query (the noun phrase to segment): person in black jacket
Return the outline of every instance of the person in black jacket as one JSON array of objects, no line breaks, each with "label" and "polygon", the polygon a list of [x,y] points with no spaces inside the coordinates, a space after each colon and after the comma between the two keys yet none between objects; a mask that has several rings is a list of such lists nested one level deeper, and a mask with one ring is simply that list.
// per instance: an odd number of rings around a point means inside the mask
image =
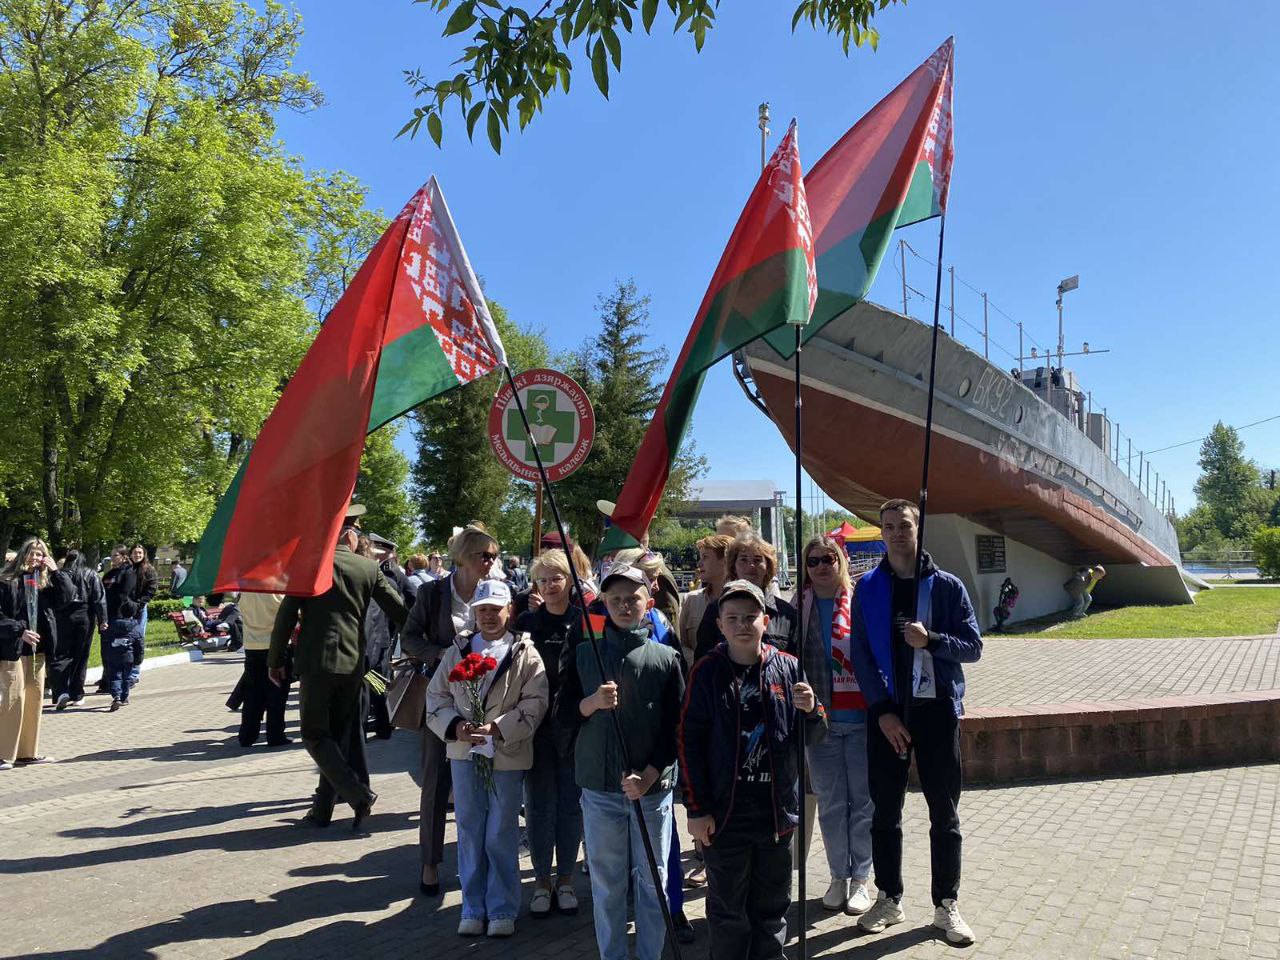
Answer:
[{"label": "person in black jacket", "polygon": [[148,619],[147,607],[156,594],[158,587],[158,577],[154,567],[150,564],[145,547],[140,543],[134,545],[128,553],[128,562],[109,571],[103,579],[107,601],[108,621],[119,619],[120,604],[128,599],[138,606],[143,639],[139,639],[135,644],[131,683],[136,686],[140,678],[140,671],[145,653],[145,635]]},{"label": "person in black jacket", "polygon": [[39,755],[39,733],[46,662],[56,655],[57,638],[56,615],[58,610],[73,600],[75,593],[71,579],[58,568],[44,541],[33,537],[24,542],[11,561],[0,572],[0,771],[19,765],[50,762],[51,758]]},{"label": "person in black jacket", "polygon": [[[558,750],[549,711],[533,737],[533,765],[524,779],[525,809],[530,854],[534,869],[535,888],[529,907],[533,917],[546,917],[554,908],[564,914],[576,914],[579,904],[571,881],[582,837],[581,791],[576,784],[573,753]],[[583,636],[581,609],[571,602],[572,590],[569,559],[561,549],[549,549],[534,559],[527,572],[543,603],[522,613],[515,623],[516,633],[528,633],[543,662],[548,686],[548,703],[554,706],[561,684],[561,677]],[[554,890],[552,868],[553,853],[556,861]]]},{"label": "person in black jacket", "polygon": [[799,680],[799,661],[763,642],[769,620],[763,591],[752,581],[738,580],[727,583],[721,592],[719,628],[727,640],[694,665],[682,711],[678,737],[690,833],[703,845],[708,877],[707,913],[712,957],[782,960],[786,935],[786,914],[791,902],[791,836],[797,824],[799,796],[797,750],[801,722],[812,724],[816,740],[825,721],[825,711],[809,685]]},{"label": "person in black jacket", "polygon": [[51,665],[52,697],[58,711],[64,710],[68,705],[79,706],[84,698],[84,682],[95,623],[104,634],[107,626],[105,591],[97,574],[78,550],[69,550],[61,567],[73,583],[75,594],[73,601],[56,611],[58,641],[57,654]]}]

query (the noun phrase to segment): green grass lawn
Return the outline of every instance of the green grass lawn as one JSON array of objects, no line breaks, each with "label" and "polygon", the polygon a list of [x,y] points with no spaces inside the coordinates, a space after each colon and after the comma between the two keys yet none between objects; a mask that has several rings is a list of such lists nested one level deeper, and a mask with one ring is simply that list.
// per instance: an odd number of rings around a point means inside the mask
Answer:
[{"label": "green grass lawn", "polygon": [[1238,636],[1276,633],[1280,618],[1280,586],[1274,587],[1231,587],[1202,591],[1196,595],[1195,603],[1190,605],[1136,606],[1113,608],[1094,607],[1083,620],[1074,621],[1058,616],[1011,624],[1009,631],[997,636],[1076,639],[1166,638]]},{"label": "green grass lawn", "polygon": [[[176,652],[182,649],[179,644],[178,635],[174,625],[167,617],[155,619],[149,619],[145,637],[146,657],[159,656]],[[95,629],[90,652],[89,668],[102,666],[99,640]]]}]

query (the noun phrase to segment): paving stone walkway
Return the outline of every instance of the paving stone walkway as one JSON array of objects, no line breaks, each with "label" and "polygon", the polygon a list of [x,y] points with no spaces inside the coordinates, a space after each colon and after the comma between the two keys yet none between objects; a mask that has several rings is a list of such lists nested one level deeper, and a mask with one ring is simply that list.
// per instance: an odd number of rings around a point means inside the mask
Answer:
[{"label": "paving stone walkway", "polygon": [[[456,879],[438,903],[417,895],[417,790],[407,772],[417,756],[415,739],[403,733],[369,746],[379,800],[367,836],[353,836],[342,819],[318,834],[292,826],[314,784],[313,768],[301,747],[241,750],[234,742],[235,718],[222,703],[239,670],[238,658],[220,655],[199,663],[148,672],[128,709],[108,715],[103,698],[90,698],[90,708],[45,716],[43,749],[64,759],[57,764],[0,774],[0,884],[7,914],[0,955],[75,958],[396,958],[595,957],[588,898],[577,918],[521,919],[514,941],[460,941]],[[848,919],[824,913],[816,901],[826,887],[820,839],[815,836],[809,870],[811,957],[921,958],[1280,958],[1280,766],[1264,765],[1156,776],[966,791],[962,806],[966,848],[962,904],[980,942],[960,951],[935,938],[929,929],[927,815],[920,795],[911,794],[906,805],[907,922],[878,937],[859,937]],[[1022,676],[1026,654],[994,640],[974,688],[992,697],[1002,670]],[[687,909],[701,936],[686,958],[706,957],[702,894],[691,893]]]},{"label": "paving stone walkway", "polygon": [[985,707],[1152,698],[1262,690],[1280,690],[1280,636],[1261,636],[1241,638],[1098,640],[1028,639],[985,638],[983,660],[966,668],[966,703]]}]

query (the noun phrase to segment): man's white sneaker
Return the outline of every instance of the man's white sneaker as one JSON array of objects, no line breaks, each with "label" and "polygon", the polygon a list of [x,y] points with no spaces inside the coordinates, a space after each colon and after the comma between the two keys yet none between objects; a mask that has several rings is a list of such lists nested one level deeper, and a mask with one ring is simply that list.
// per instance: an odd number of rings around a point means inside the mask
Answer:
[{"label": "man's white sneaker", "polygon": [[850,885],[850,894],[844,906],[844,912],[851,916],[857,916],[863,914],[871,908],[872,902],[866,883],[853,880]]},{"label": "man's white sneaker", "polygon": [[484,933],[485,926],[483,920],[472,918],[461,918],[457,931],[458,935],[470,937],[478,936]]},{"label": "man's white sneaker", "polygon": [[550,916],[552,905],[552,892],[548,889],[537,887],[532,895],[530,903],[530,915],[536,918],[544,918]]},{"label": "man's white sneaker", "polygon": [[828,890],[827,890],[822,899],[822,904],[825,909],[832,911],[838,911],[844,909],[849,896],[849,880],[832,877]]},{"label": "man's white sneaker", "polygon": [[887,896],[884,891],[879,891],[876,900],[866,912],[859,917],[857,926],[866,932],[877,933],[881,932],[889,926],[905,920],[905,915],[898,901]]},{"label": "man's white sneaker", "polygon": [[948,941],[952,943],[965,945],[974,943],[975,939],[973,932],[960,914],[957,903],[954,899],[945,899],[935,910],[933,926],[943,931]]},{"label": "man's white sneaker", "polygon": [[513,936],[515,932],[515,920],[510,918],[502,918],[488,921],[487,936],[491,938],[505,938]]}]

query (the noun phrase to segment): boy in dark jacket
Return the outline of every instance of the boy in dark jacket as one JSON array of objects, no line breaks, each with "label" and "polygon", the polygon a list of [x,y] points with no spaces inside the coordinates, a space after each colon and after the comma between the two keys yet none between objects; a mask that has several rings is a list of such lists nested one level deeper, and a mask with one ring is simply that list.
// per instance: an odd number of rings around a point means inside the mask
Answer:
[{"label": "boy in dark jacket", "polygon": [[712,957],[716,960],[782,960],[786,934],[786,913],[791,903],[791,836],[798,822],[797,742],[801,723],[807,723],[820,737],[826,715],[809,685],[799,680],[799,660],[763,642],[769,618],[764,593],[752,582],[738,579],[725,585],[719,599],[718,628],[726,640],[693,666],[678,733],[690,832],[703,846],[709,882],[707,905]]},{"label": "boy in dark jacket", "polygon": [[104,648],[104,677],[107,681],[112,696],[111,711],[116,711],[129,702],[129,692],[132,684],[131,675],[133,670],[135,645],[142,639],[142,628],[138,613],[138,606],[133,601],[125,600],[120,603],[117,617],[109,622]]}]

